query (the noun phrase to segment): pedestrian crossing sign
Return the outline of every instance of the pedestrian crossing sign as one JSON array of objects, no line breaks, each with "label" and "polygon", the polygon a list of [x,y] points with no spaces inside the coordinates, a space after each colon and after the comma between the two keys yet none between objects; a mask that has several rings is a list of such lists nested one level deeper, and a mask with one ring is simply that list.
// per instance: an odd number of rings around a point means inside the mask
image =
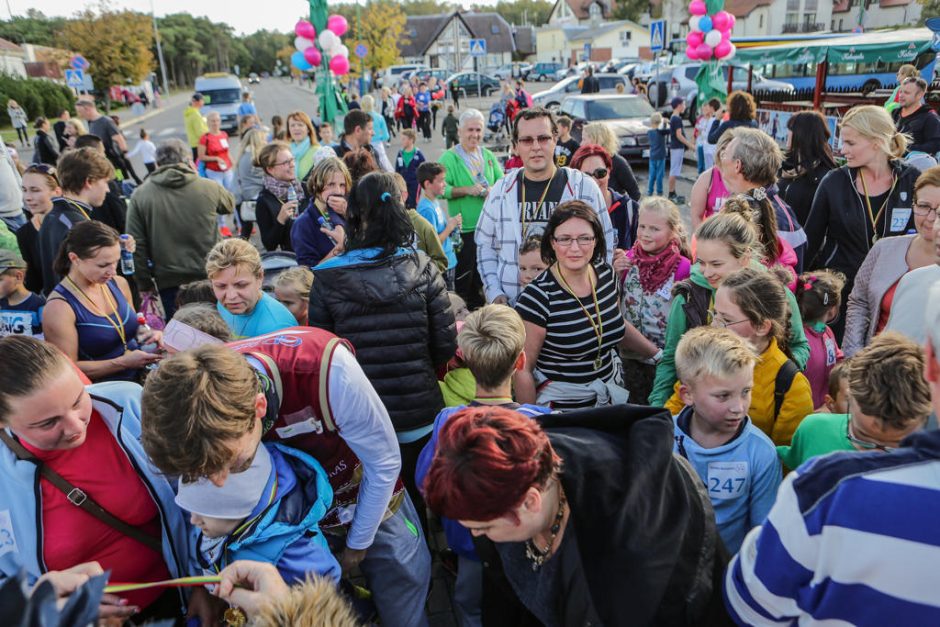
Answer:
[{"label": "pedestrian crossing sign", "polygon": [[470,39],[470,55],[474,57],[484,57],[487,53],[487,47],[485,39]]},{"label": "pedestrian crossing sign", "polygon": [[72,69],[66,69],[65,74],[66,82],[69,87],[80,89],[84,86],[84,73],[82,70]]},{"label": "pedestrian crossing sign", "polygon": [[663,50],[665,39],[665,20],[655,20],[650,23],[650,31],[651,51],[655,53]]}]

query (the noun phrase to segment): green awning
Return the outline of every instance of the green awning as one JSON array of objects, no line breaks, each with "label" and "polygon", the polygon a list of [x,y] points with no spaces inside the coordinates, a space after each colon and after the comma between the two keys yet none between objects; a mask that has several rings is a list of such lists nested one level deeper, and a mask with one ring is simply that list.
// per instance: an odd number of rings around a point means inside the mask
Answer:
[{"label": "green awning", "polygon": [[900,42],[858,45],[834,45],[829,47],[828,57],[829,63],[873,63],[881,61],[887,63],[913,63],[920,54],[931,49],[931,41],[912,41],[908,42]]},{"label": "green awning", "polygon": [[733,62],[758,66],[768,65],[818,63],[825,59],[827,48],[823,46],[807,47],[800,47],[783,46],[779,47],[767,47],[738,49]]}]

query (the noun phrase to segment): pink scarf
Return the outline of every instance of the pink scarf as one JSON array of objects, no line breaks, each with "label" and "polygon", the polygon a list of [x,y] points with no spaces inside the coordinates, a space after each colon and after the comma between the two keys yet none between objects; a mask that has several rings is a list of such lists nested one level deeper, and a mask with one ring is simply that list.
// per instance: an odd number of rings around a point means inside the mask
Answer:
[{"label": "pink scarf", "polygon": [[640,284],[646,293],[653,293],[662,287],[675,272],[681,259],[681,255],[678,243],[673,239],[664,249],[655,254],[648,253],[641,248],[639,242],[635,243],[632,250],[634,263],[638,266]]}]

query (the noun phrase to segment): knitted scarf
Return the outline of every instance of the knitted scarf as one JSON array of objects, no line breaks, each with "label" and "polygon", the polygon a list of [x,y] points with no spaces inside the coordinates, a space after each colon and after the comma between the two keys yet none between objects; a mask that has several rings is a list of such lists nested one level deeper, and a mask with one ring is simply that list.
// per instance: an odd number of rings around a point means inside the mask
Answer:
[{"label": "knitted scarf", "polygon": [[657,253],[648,253],[641,248],[639,242],[635,243],[632,250],[634,263],[638,266],[640,284],[646,293],[652,293],[661,288],[674,273],[681,259],[681,255],[678,243],[673,239],[666,247]]},{"label": "knitted scarf", "polygon": [[284,181],[273,177],[265,173],[263,176],[263,187],[280,200],[286,201],[289,188],[293,186],[297,194],[298,201],[302,201],[305,196],[302,183],[296,178],[291,181]]}]

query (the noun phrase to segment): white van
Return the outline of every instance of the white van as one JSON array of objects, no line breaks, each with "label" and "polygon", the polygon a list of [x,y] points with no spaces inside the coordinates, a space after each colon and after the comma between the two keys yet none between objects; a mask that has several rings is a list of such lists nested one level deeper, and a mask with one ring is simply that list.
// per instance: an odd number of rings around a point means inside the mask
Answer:
[{"label": "white van", "polygon": [[202,110],[203,117],[213,111],[220,113],[223,130],[237,131],[238,123],[238,109],[242,99],[243,88],[239,78],[231,74],[220,72],[216,73],[208,73],[197,78],[195,82],[195,91],[203,94],[205,104]]},{"label": "white van", "polygon": [[403,64],[391,66],[385,70],[381,77],[381,82],[379,86],[384,87],[392,87],[397,86],[403,73],[410,71],[423,70],[429,69],[426,65],[420,64]]}]

